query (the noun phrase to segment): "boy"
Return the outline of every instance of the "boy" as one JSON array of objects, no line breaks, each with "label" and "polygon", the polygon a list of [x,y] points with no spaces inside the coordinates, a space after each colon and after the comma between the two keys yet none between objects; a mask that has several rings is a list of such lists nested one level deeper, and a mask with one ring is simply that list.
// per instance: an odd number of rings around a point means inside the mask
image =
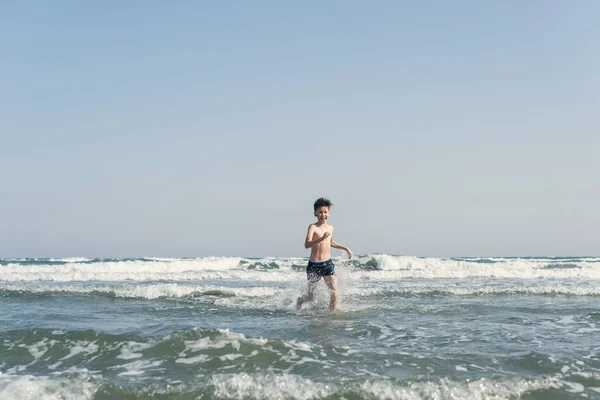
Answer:
[{"label": "boy", "polygon": [[314,214],[317,219],[316,223],[309,225],[307,234],[305,240],[305,249],[311,248],[311,252],[307,267],[308,293],[302,296],[297,298],[297,309],[300,309],[305,301],[313,301],[317,282],[323,277],[330,291],[330,310],[336,310],[339,305],[339,299],[337,293],[337,277],[335,276],[334,265],[331,259],[330,251],[332,247],[345,250],[351,259],[352,253],[349,248],[333,241],[332,236],[334,230],[333,226],[327,224],[327,220],[330,214],[330,209],[332,205],[331,201],[325,198],[318,198],[314,204]]}]

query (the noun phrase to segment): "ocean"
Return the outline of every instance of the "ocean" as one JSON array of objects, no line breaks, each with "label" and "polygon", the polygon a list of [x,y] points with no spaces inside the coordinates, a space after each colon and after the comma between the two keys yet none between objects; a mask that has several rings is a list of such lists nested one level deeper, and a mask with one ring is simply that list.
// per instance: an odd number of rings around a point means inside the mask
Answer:
[{"label": "ocean", "polygon": [[353,259],[335,258],[342,309],[329,313],[327,288],[321,282],[315,301],[299,311],[295,309],[295,300],[306,285],[306,258],[242,258],[232,257],[95,259],[0,259],[0,399],[489,399],[600,399],[600,257],[426,258],[366,253]]}]

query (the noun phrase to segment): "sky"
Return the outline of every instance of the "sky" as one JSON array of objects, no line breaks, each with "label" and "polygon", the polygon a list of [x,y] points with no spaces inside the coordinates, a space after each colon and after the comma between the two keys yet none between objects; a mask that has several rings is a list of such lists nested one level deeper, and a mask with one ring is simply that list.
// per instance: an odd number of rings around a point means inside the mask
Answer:
[{"label": "sky", "polygon": [[330,223],[336,227],[333,238],[359,254],[378,253],[413,256],[600,256],[600,80],[600,3],[594,0],[422,1],[317,1],[295,2],[96,1],[3,1],[0,5],[0,257],[193,257],[216,256],[257,257],[309,256],[303,245],[308,225],[314,221],[312,203],[321,196],[333,200]]}]

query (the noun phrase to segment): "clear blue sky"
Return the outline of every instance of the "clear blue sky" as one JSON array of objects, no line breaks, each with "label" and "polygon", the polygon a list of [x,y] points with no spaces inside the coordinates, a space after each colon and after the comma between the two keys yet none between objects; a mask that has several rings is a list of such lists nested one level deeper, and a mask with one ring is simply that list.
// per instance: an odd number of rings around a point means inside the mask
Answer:
[{"label": "clear blue sky", "polygon": [[312,202],[322,195],[334,201],[330,222],[337,227],[333,238],[358,252],[429,256],[599,255],[600,223],[600,2],[594,1],[382,1],[278,2],[53,1],[5,2],[0,5],[0,146],[0,257],[89,256],[307,256],[302,244],[307,226],[313,221]]}]

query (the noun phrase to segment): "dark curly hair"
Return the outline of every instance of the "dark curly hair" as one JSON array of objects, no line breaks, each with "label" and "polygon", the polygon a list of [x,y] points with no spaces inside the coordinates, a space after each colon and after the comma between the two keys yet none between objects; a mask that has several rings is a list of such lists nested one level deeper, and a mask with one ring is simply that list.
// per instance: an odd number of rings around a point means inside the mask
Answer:
[{"label": "dark curly hair", "polygon": [[325,198],[322,197],[322,198],[317,199],[314,204],[314,211],[315,211],[321,207],[325,206],[329,208],[331,208],[331,207],[333,204],[329,199]]}]

